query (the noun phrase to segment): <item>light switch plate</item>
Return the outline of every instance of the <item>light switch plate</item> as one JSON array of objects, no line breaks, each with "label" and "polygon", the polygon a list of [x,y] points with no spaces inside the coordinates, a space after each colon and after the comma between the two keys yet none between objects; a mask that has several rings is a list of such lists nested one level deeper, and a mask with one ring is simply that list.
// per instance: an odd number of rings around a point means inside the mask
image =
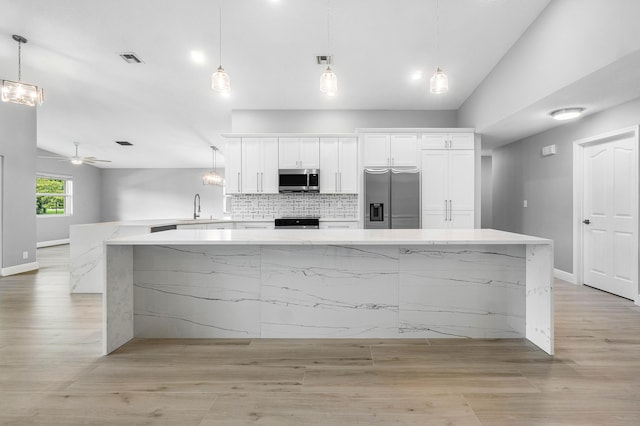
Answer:
[{"label": "light switch plate", "polygon": [[523,207],[526,208],[528,207],[528,202],[529,201],[525,200],[523,202]]}]

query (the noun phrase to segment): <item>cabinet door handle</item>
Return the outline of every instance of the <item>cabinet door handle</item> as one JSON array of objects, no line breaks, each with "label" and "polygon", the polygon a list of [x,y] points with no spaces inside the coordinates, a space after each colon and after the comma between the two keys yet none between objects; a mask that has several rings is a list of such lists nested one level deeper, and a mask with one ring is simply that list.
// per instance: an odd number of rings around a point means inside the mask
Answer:
[{"label": "cabinet door handle", "polygon": [[448,205],[447,200],[444,200],[444,220],[445,222],[448,221]]},{"label": "cabinet door handle", "polygon": [[449,200],[449,221],[452,221],[452,202],[453,201]]},{"label": "cabinet door handle", "polygon": [[257,172],[256,175],[256,192],[259,192],[259,172]]},{"label": "cabinet door handle", "polygon": [[342,174],[340,171],[339,173],[339,191],[342,192],[342,181],[341,176],[342,178]]},{"label": "cabinet door handle", "polygon": [[263,172],[260,173],[261,177],[261,192],[264,192],[264,185]]},{"label": "cabinet door handle", "polygon": [[239,172],[237,173],[237,177],[238,187],[237,185],[238,192],[241,192],[241,182],[240,177],[241,173]]},{"label": "cabinet door handle", "polygon": [[338,174],[336,171],[334,174],[334,182],[335,192],[338,192]]}]

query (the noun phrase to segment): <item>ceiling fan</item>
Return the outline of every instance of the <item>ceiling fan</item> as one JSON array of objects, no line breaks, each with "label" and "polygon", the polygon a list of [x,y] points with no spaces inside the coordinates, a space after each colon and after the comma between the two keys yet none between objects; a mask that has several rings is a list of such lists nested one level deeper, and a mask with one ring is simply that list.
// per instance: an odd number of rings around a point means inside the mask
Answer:
[{"label": "ceiling fan", "polygon": [[98,159],[95,157],[83,157],[79,156],[78,151],[79,142],[74,142],[75,148],[75,155],[70,157],[58,156],[40,156],[37,158],[50,159],[57,159],[63,161],[70,161],[73,165],[88,164],[92,164],[97,162],[101,162],[106,163],[111,162],[110,160],[106,160]]}]

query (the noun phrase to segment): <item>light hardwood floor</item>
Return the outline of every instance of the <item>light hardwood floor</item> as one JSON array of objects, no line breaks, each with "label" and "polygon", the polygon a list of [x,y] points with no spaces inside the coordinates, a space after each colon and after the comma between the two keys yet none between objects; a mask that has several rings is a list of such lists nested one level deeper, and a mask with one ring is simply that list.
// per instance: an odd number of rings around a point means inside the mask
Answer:
[{"label": "light hardwood floor", "polygon": [[177,425],[296,424],[537,425],[640,425],[640,308],[628,301],[602,292],[557,281],[555,292],[556,357],[551,357],[524,340],[267,340],[134,340],[109,357],[101,356],[101,295],[68,295],[68,245],[38,250],[39,271],[0,279],[0,424],[14,425]]}]

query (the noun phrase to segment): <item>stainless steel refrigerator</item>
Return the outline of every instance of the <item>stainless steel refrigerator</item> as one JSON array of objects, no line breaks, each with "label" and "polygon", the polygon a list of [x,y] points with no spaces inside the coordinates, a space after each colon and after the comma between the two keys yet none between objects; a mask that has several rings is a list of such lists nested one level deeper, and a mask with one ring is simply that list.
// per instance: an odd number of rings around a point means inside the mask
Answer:
[{"label": "stainless steel refrigerator", "polygon": [[365,229],[420,229],[420,174],[419,169],[364,169]]}]

